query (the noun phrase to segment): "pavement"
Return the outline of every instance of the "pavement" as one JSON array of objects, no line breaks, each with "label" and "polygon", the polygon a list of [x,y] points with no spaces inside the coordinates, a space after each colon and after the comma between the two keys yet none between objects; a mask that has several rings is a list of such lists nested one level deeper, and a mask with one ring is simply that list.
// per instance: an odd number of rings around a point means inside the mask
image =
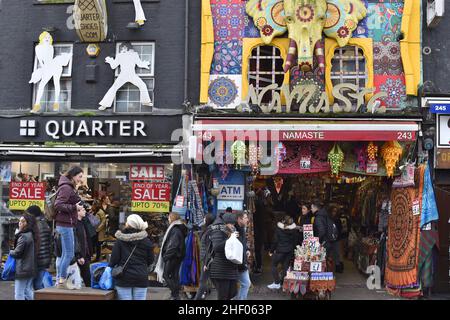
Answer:
[{"label": "pavement", "polygon": [[[337,283],[335,292],[331,295],[331,300],[402,300],[402,298],[392,296],[383,289],[377,290],[369,290],[366,285],[367,278],[357,270],[351,262],[347,261],[345,263],[344,273],[340,274],[336,274]],[[282,290],[272,290],[267,288],[268,284],[272,283],[272,279],[270,271],[270,265],[266,257],[264,272],[260,275],[252,275],[252,281],[253,285],[249,291],[248,300],[290,300],[290,295],[282,292]],[[148,287],[148,300],[168,300],[170,296],[170,292],[168,288],[162,287]],[[14,282],[8,281],[0,281],[0,300],[14,300]],[[448,294],[435,294],[431,296],[430,300],[450,300],[450,293]],[[212,290],[211,295],[207,296],[207,300],[216,300],[216,290]],[[182,295],[183,300],[187,299],[186,295]]]}]

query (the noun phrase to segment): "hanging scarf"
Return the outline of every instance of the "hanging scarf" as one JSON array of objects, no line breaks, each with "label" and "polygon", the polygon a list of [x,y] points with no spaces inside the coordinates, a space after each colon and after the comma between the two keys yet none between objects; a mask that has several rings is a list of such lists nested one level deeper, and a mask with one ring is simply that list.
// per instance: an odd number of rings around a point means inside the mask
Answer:
[{"label": "hanging scarf", "polygon": [[428,163],[425,169],[424,177],[423,198],[422,214],[420,226],[422,228],[426,224],[430,223],[430,222],[438,220],[439,218],[435,197],[432,183]]},{"label": "hanging scarf", "polygon": [[193,231],[191,231],[188,236],[186,240],[186,254],[184,259],[182,263],[181,272],[180,284],[186,286],[192,285],[193,281],[192,280],[191,269],[193,258]]},{"label": "hanging scarf", "polygon": [[164,266],[165,264],[162,257],[162,253],[167,237],[171,230],[175,225],[179,225],[184,224],[182,220],[177,220],[173,222],[172,222],[166,232],[164,236],[163,241],[161,246],[161,250],[159,254],[157,264],[156,264],[154,272],[156,273],[157,277],[157,281],[161,283],[165,283],[163,276],[164,272]]}]

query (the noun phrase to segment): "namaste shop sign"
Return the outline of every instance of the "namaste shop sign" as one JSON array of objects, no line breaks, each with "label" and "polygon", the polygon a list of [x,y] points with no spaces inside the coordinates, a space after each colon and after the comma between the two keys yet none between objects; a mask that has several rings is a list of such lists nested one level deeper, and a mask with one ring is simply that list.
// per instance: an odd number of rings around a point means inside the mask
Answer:
[{"label": "namaste shop sign", "polygon": [[[300,104],[298,113],[317,113],[322,112],[326,113],[353,112],[359,112],[363,104],[365,104],[365,96],[374,93],[375,88],[362,88],[353,84],[341,84],[334,86],[332,93],[333,97],[341,103],[336,102],[330,106],[329,99],[327,93],[318,89],[317,85],[313,84],[297,85],[291,90],[286,83],[279,88],[277,84],[273,84],[266,87],[258,94],[255,88],[250,83],[247,97],[244,103],[251,104],[256,104],[261,108],[263,113],[270,113],[274,111],[277,113],[292,113],[292,103]],[[389,95],[384,92],[378,92],[371,97],[367,103],[366,113],[386,113],[386,107],[377,107],[375,103],[378,99],[384,98]],[[262,104],[264,95],[273,93],[273,100],[268,104]],[[356,100],[356,107],[349,98],[349,97]],[[282,95],[285,100],[285,106],[282,106]]]}]

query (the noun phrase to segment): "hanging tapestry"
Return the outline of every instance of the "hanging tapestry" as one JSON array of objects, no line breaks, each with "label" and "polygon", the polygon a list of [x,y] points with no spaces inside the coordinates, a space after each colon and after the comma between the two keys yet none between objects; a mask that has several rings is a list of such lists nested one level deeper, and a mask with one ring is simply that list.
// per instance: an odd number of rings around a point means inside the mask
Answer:
[{"label": "hanging tapestry", "polygon": [[285,142],[286,150],[286,156],[280,165],[278,173],[281,174],[290,174],[309,173],[326,172],[330,170],[330,166],[328,162],[328,153],[331,147],[331,144],[327,142],[307,142],[293,143]]},{"label": "hanging tapestry", "polygon": [[414,207],[418,204],[420,208],[423,188],[423,165],[416,172],[417,181],[416,188],[401,188],[393,189],[391,196],[392,205],[391,214],[389,218],[388,230],[386,276],[386,283],[390,286],[409,286],[418,282],[419,243],[420,239],[420,214],[413,215]]}]

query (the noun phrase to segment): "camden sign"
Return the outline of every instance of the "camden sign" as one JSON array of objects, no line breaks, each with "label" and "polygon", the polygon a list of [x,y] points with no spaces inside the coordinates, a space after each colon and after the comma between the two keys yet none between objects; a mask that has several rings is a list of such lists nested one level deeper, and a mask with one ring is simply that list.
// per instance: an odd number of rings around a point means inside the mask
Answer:
[{"label": "camden sign", "polygon": [[181,116],[140,116],[139,118],[130,116],[110,117],[105,116],[99,117],[75,117],[71,116],[51,117],[44,117],[35,116],[31,117],[7,118],[0,118],[0,128],[2,128],[0,135],[0,142],[5,143],[34,143],[57,142],[71,142],[83,144],[95,143],[96,144],[154,144],[158,143],[162,144],[171,142],[170,140],[172,132],[182,126]]}]

